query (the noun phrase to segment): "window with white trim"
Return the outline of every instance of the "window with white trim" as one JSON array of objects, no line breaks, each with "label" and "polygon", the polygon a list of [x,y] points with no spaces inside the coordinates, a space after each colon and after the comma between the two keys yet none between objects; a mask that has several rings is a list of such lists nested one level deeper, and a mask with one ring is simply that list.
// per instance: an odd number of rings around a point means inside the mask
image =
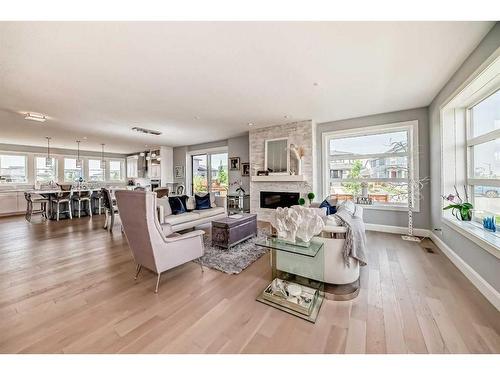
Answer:
[{"label": "window with white trim", "polygon": [[118,181],[122,180],[122,174],[123,162],[118,160],[110,160],[109,163],[109,180],[112,181]]},{"label": "window with white trim", "polygon": [[[324,159],[324,189],[325,195],[333,196],[340,200],[355,200],[359,197],[371,198],[373,208],[399,208],[408,209],[408,181],[411,176],[418,176],[418,163],[415,143],[418,125],[418,121],[410,121],[401,123],[390,124],[347,131],[336,131],[323,134]],[[414,204],[414,209],[418,211],[418,198]]]},{"label": "window with white trim", "polygon": [[472,203],[475,209],[475,218],[480,221],[485,216],[494,216],[500,221],[500,89],[492,94],[480,100],[477,104],[470,106],[467,111],[467,168],[468,172],[467,184],[471,193],[471,197]]},{"label": "window with white trim", "polygon": [[88,180],[91,181],[104,181],[105,179],[105,169],[101,168],[101,160],[95,159],[89,159],[88,162]]},{"label": "window with white trim", "polygon": [[55,158],[51,157],[50,165],[47,167],[47,158],[38,156],[35,159],[35,180],[38,182],[44,182],[57,181],[57,162]]},{"label": "window with white trim", "polygon": [[73,182],[78,181],[81,176],[83,179],[83,175],[82,168],[77,168],[77,159],[73,158],[64,158],[64,181],[67,182]]},{"label": "window with white trim", "polygon": [[27,183],[27,158],[25,155],[7,154],[0,154],[0,183]]}]

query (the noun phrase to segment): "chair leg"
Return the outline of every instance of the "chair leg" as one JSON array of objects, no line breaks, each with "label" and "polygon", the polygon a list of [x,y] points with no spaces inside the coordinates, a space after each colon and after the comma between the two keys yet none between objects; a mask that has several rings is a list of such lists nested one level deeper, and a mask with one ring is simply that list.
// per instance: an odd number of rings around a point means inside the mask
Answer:
[{"label": "chair leg", "polygon": [[142,269],[142,265],[138,264],[136,268],[136,272],[134,278],[134,280],[138,280],[137,279]]},{"label": "chair leg", "polygon": [[92,207],[91,200],[86,201],[88,202],[88,204],[89,216],[92,217]]},{"label": "chair leg", "polygon": [[199,259],[200,269],[201,267],[201,272],[204,273],[204,269],[202,264],[201,259]]},{"label": "chair leg", "polygon": [[58,201],[57,203],[57,208],[56,217],[56,221],[59,221],[59,215],[60,209],[59,211],[60,205]]},{"label": "chair leg", "polygon": [[105,213],[105,220],[104,227],[102,228],[107,229],[108,223],[108,218],[109,218],[108,214],[108,210],[106,208]]},{"label": "chair leg", "polygon": [[157,276],[157,280],[156,284],[155,293],[158,293],[158,291],[160,280],[161,274],[160,272]]},{"label": "chair leg", "polygon": [[78,217],[81,218],[81,200],[79,200],[78,203]]},{"label": "chair leg", "polygon": [[69,216],[71,220],[72,218],[72,204],[70,200],[68,203],[69,212]]},{"label": "chair leg", "polygon": [[111,213],[110,216],[110,220],[109,231],[111,232],[113,231],[114,221],[114,213]]}]

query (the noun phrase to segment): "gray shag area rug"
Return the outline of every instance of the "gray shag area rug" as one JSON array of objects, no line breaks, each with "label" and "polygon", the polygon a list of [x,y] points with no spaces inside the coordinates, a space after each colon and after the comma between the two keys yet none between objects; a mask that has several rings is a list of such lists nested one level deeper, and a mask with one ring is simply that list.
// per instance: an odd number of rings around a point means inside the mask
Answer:
[{"label": "gray shag area rug", "polygon": [[254,243],[258,240],[264,240],[268,234],[264,230],[258,229],[257,236],[249,239],[229,249],[220,248],[216,246],[212,246],[211,239],[211,231],[207,230],[204,238],[205,254],[200,258],[203,266],[221,271],[230,274],[238,274],[249,266],[267,252],[266,248],[258,246]]}]

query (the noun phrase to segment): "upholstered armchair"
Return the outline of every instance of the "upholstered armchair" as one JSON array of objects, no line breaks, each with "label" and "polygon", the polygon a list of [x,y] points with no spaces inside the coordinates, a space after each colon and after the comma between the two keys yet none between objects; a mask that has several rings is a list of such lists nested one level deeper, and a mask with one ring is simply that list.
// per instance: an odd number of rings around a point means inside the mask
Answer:
[{"label": "upholstered armchair", "polygon": [[204,254],[203,237],[204,231],[196,230],[182,235],[171,232],[168,227],[161,227],[156,212],[156,193],[143,191],[132,191],[120,190],[115,192],[116,199],[124,231],[137,266],[135,278],[136,280],[143,266],[157,274],[155,293],[157,293],[160,281],[161,273],[170,269],[198,258]]}]

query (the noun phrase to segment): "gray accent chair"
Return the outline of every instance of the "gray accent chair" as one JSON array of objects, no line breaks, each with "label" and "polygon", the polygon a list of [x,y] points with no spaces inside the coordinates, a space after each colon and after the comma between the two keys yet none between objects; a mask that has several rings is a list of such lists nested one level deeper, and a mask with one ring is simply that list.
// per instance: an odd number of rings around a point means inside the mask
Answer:
[{"label": "gray accent chair", "polygon": [[[203,239],[203,231],[197,230],[181,235],[173,232],[167,227],[162,227],[158,221],[157,212],[156,193],[144,191],[132,191],[120,190],[115,192],[116,199],[124,231],[137,266],[135,278],[136,280],[143,266],[157,274],[155,293],[157,293],[160,281],[161,273],[168,270],[203,256],[204,252]],[[204,271],[200,261],[201,271]]]}]

